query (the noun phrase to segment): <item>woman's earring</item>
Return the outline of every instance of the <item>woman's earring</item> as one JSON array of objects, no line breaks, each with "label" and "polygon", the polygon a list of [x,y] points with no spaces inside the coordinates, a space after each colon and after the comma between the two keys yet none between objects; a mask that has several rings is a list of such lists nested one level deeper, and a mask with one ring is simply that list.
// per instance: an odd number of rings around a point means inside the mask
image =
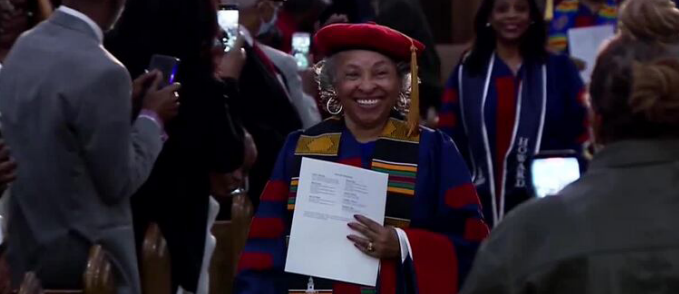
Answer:
[{"label": "woman's earring", "polygon": [[326,109],[331,115],[335,116],[339,115],[342,111],[343,107],[336,98],[330,98],[329,100],[328,98],[326,105]]},{"label": "woman's earring", "polygon": [[487,23],[486,24],[487,29],[488,28],[491,27],[491,23],[489,22]]}]

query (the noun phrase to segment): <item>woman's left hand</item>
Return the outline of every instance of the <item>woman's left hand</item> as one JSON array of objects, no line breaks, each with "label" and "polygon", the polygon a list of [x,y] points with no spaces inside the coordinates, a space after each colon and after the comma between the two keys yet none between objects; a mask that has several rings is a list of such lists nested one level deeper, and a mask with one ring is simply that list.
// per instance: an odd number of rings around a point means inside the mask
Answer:
[{"label": "woman's left hand", "polygon": [[380,259],[394,259],[400,257],[400,244],[396,230],[392,227],[385,227],[372,220],[361,215],[356,215],[355,218],[358,222],[349,223],[348,226],[355,231],[363,235],[364,236],[355,235],[351,235],[347,237],[361,251],[370,256]]}]

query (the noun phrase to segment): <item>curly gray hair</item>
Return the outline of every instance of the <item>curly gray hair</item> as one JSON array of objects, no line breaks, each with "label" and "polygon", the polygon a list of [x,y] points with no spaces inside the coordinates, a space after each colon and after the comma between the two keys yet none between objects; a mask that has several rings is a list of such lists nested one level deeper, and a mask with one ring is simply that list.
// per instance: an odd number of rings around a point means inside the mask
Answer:
[{"label": "curly gray hair", "polygon": [[[335,89],[335,85],[337,76],[337,53],[321,61],[314,66],[314,69],[320,93],[321,103],[327,108],[330,104],[328,100],[335,99],[335,103],[338,103],[337,96]],[[396,66],[398,75],[401,81],[401,90],[395,109],[403,115],[406,116],[408,113],[410,103],[411,83],[411,79],[410,64],[405,62],[394,62]],[[325,110],[332,113],[329,108]]]}]

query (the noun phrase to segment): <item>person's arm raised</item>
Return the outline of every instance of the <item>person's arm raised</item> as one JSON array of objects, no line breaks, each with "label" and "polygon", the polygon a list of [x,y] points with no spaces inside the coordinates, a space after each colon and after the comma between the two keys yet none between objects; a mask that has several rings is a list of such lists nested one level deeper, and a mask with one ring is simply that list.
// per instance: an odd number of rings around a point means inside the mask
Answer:
[{"label": "person's arm raised", "polygon": [[[138,119],[130,126],[131,100],[132,88],[129,76],[124,67],[111,67],[93,74],[91,82],[83,85],[76,93],[79,97],[78,112],[72,123],[80,143],[81,152],[98,193],[104,202],[113,205],[129,197],[145,182],[162,147],[162,127],[149,119]],[[150,98],[150,102],[145,101],[145,105],[159,114],[164,120],[173,117],[165,111],[167,104],[171,104],[175,98],[170,88],[162,91],[150,91],[145,99]]]}]

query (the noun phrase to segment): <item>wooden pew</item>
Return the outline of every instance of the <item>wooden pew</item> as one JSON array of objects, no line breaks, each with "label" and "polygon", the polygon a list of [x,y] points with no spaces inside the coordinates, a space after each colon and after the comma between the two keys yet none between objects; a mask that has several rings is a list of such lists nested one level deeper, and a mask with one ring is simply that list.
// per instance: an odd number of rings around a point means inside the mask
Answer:
[{"label": "wooden pew", "polygon": [[215,237],[217,242],[210,268],[210,294],[231,294],[238,261],[240,254],[245,245],[253,212],[253,207],[247,195],[243,195],[234,196],[231,208],[231,213],[232,219],[229,221],[217,221],[212,228],[212,233]]},{"label": "wooden pew", "polygon": [[41,283],[37,277],[34,272],[27,272],[24,276],[22,283],[18,291],[18,294],[43,294],[44,292],[42,288]]},{"label": "wooden pew", "polygon": [[115,284],[112,267],[103,248],[99,245],[95,245],[90,249],[87,267],[83,275],[84,289],[78,289],[54,290],[50,289],[44,290],[40,281],[34,272],[30,272],[26,273],[17,293],[18,294],[115,294]]},{"label": "wooden pew", "polygon": [[440,57],[441,63],[441,71],[442,83],[446,83],[452,72],[458,64],[462,58],[464,53],[471,47],[471,43],[463,43],[461,44],[440,44],[436,46],[436,51]]},{"label": "wooden pew", "polygon": [[232,293],[233,283],[234,269],[233,265],[235,261],[232,252],[234,252],[232,239],[233,229],[231,221],[216,221],[211,230],[216,239],[216,246],[212,258],[210,268],[210,294],[228,294]]},{"label": "wooden pew", "polygon": [[105,251],[101,245],[95,245],[90,250],[88,262],[86,270],[84,274],[84,294],[115,294],[115,284],[112,266],[106,255]]},{"label": "wooden pew", "polygon": [[142,247],[141,278],[142,293],[147,294],[167,294],[171,292],[171,268],[169,251],[165,240],[157,224],[152,223],[147,230]]}]

